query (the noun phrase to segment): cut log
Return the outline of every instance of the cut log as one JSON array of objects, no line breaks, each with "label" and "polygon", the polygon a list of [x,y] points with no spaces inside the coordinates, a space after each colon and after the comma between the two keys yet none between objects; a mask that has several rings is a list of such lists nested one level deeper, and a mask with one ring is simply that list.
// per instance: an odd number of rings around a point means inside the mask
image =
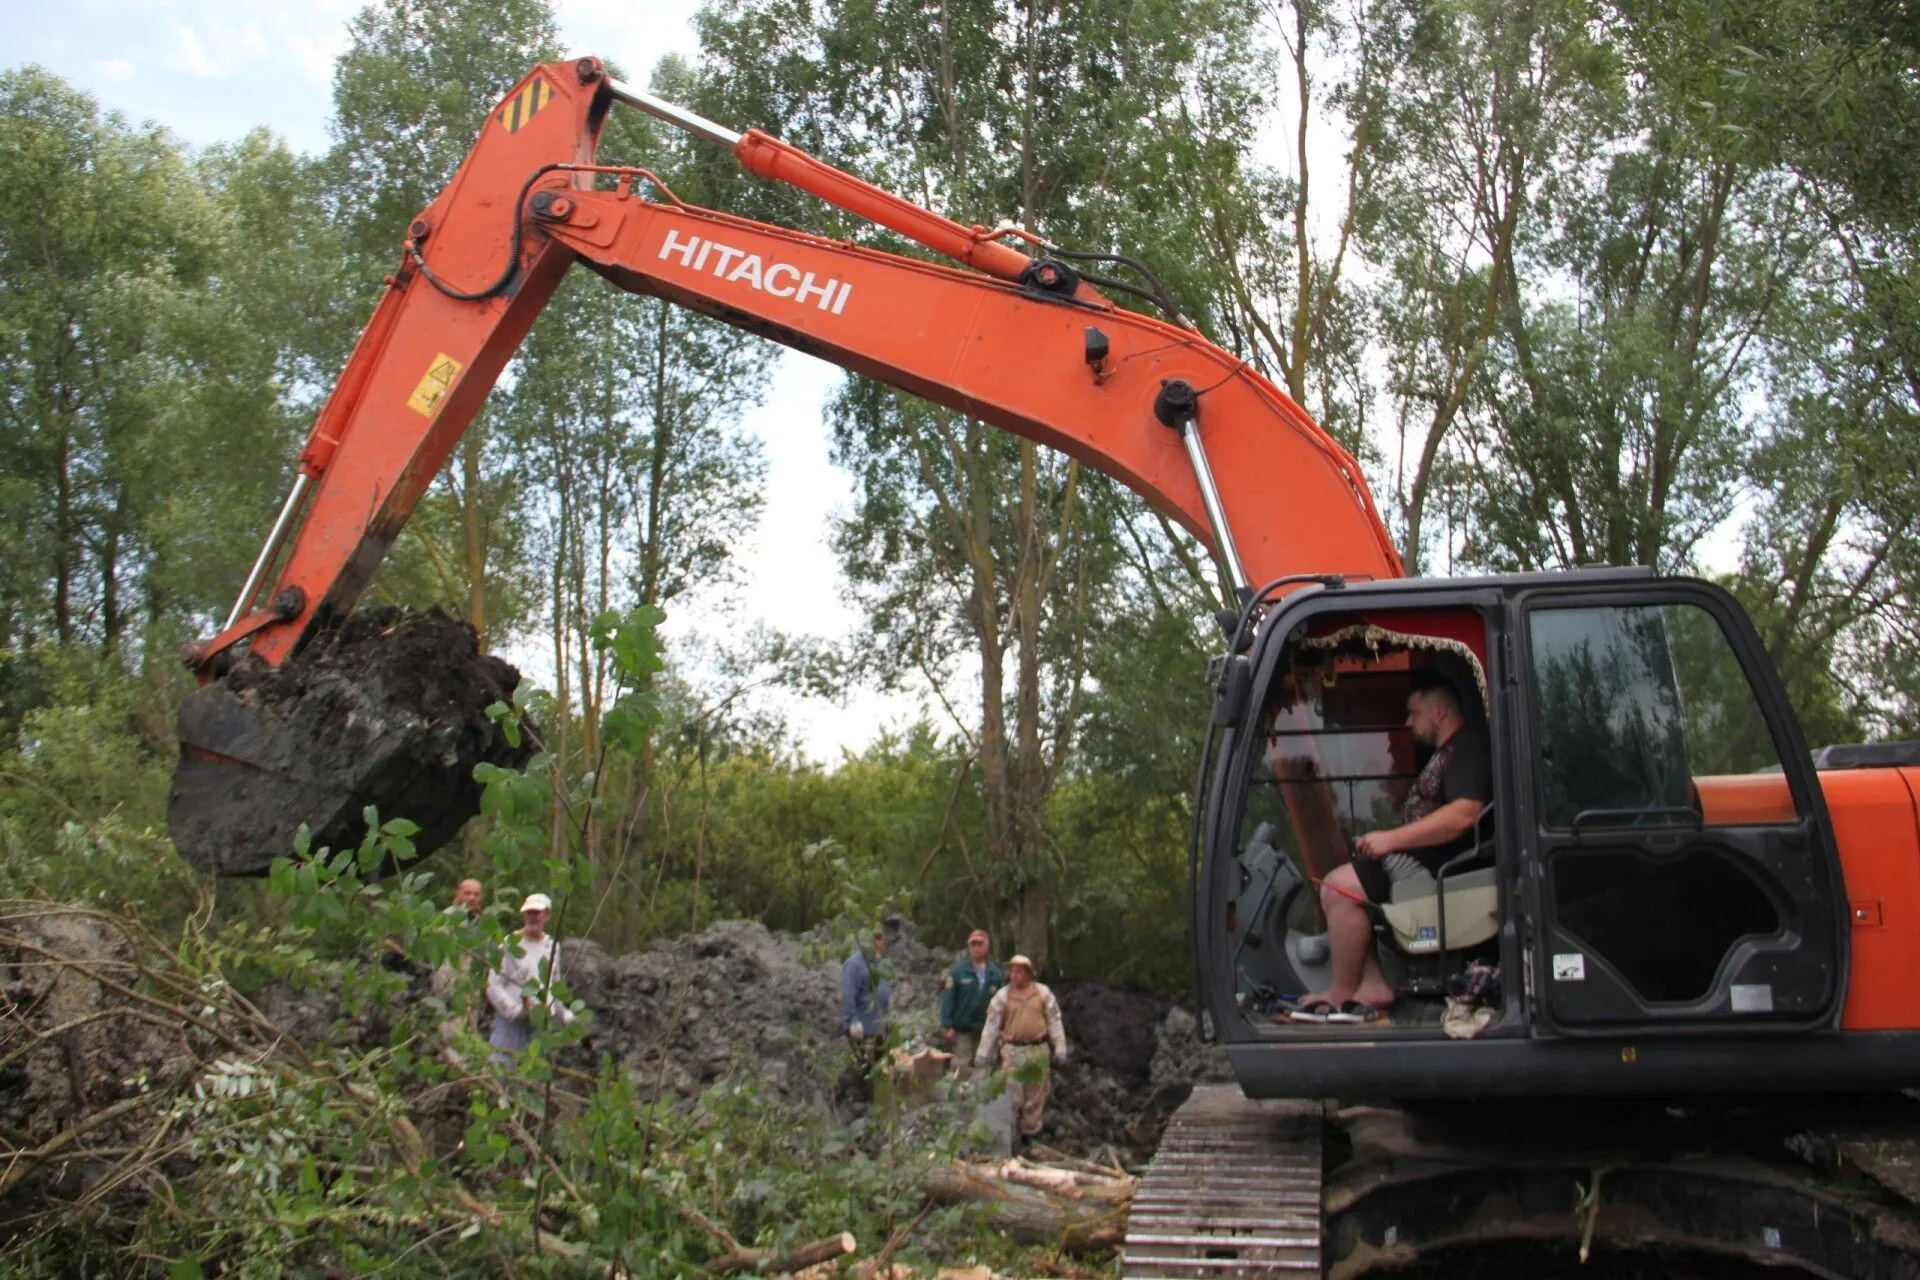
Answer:
[{"label": "cut log", "polygon": [[842,1233],[802,1246],[782,1256],[775,1250],[763,1248],[742,1248],[723,1255],[706,1264],[702,1271],[710,1276],[757,1270],[772,1274],[795,1272],[854,1253],[857,1248],[856,1238],[849,1232]]},{"label": "cut log", "polygon": [[1042,1191],[994,1178],[958,1163],[931,1169],[921,1184],[928,1195],[945,1204],[971,1203],[983,1206],[985,1221],[1027,1243],[1060,1247],[1078,1254],[1106,1253],[1116,1249],[1123,1241],[1128,1201],[1067,1200],[1049,1195]]},{"label": "cut log", "polygon": [[1055,1167],[1020,1159],[1011,1159],[988,1165],[973,1165],[973,1171],[982,1175],[1038,1189],[1053,1195],[1072,1200],[1084,1199],[1110,1201],[1130,1200],[1137,1180],[1126,1176],[1116,1177],[1109,1173],[1088,1173],[1076,1169]]}]

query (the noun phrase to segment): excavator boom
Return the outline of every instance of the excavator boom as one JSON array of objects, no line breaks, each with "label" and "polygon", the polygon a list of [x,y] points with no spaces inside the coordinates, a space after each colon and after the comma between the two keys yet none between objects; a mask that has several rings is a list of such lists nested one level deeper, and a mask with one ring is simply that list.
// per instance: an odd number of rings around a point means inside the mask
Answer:
[{"label": "excavator boom", "polygon": [[[188,661],[209,678],[220,675],[244,640],[249,664],[277,666],[340,626],[568,269],[578,260],[625,290],[661,297],[1063,451],[1124,483],[1211,548],[1239,588],[1296,573],[1391,579],[1402,569],[1355,461],[1277,387],[1183,323],[1119,309],[1062,262],[1009,244],[1027,233],[967,228],[850,176],[758,130],[741,135],[610,80],[595,58],[538,67],[505,96],[449,185],[409,228],[404,256],[301,453],[296,483],[222,633],[189,649]],[[303,748],[314,727],[275,723],[256,700],[216,679],[186,701],[181,714],[182,761],[169,806],[176,844],[195,865],[225,873],[258,871],[284,852],[297,825],[343,840],[368,804],[391,809],[381,778],[416,774],[408,762],[438,754],[449,785],[470,775],[473,759],[447,750],[424,723],[388,723],[360,698],[355,723],[367,726],[354,776],[336,779]],[[798,187],[955,261],[948,266],[727,215],[682,202],[654,174],[593,163],[601,121],[621,101],[731,148],[748,171]],[[424,815],[429,831],[450,833],[473,800],[470,786],[450,787],[450,812]]]}]

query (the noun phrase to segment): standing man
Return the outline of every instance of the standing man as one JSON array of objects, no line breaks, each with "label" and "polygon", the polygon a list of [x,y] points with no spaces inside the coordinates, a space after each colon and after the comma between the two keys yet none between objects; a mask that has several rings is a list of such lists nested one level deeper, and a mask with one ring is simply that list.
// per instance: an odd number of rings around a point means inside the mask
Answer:
[{"label": "standing man", "polygon": [[[556,982],[557,948],[554,939],[544,931],[552,906],[547,894],[533,893],[522,904],[523,928],[506,940],[506,952],[499,967],[488,977],[487,998],[495,1013],[490,1042],[494,1049],[493,1061],[505,1061],[528,1045],[531,1037],[531,1014],[537,1003],[531,988]],[[543,999],[549,1015],[563,1025],[573,1022],[573,1013],[549,993]]]},{"label": "standing man", "polygon": [[1068,1048],[1058,1002],[1048,987],[1036,981],[1031,961],[1025,955],[1014,955],[1007,965],[1008,985],[991,998],[974,1066],[979,1069],[992,1063],[998,1050],[998,1062],[1007,1074],[1009,1093],[1016,1111],[1021,1139],[1030,1140],[1039,1134],[1051,1085],[1051,1067],[1068,1062]]},{"label": "standing man", "polygon": [[985,931],[976,929],[967,938],[967,953],[953,965],[946,978],[940,1002],[939,1016],[942,1038],[951,1048],[957,1081],[969,1079],[991,999],[1007,984],[1005,972],[990,959],[990,937]]},{"label": "standing man", "polygon": [[864,1047],[869,1057],[876,1054],[885,1034],[884,1023],[890,1002],[891,983],[877,976],[875,971],[885,950],[885,937],[882,929],[876,926],[871,935],[872,959],[857,941],[852,952],[843,965],[841,991],[842,1029],[857,1047]]},{"label": "standing man", "polygon": [[481,882],[477,879],[467,878],[459,882],[448,909],[449,914],[463,910],[469,922],[476,921],[479,917],[483,908],[484,892]]},{"label": "standing man", "polygon": [[[453,1044],[463,1028],[478,1030],[478,1008],[455,1009],[452,1005],[458,983],[457,962],[464,960],[464,954],[456,956],[436,966],[430,977],[429,987],[433,995],[449,1003],[449,1016],[438,1026],[443,1043],[442,1054],[449,1062],[459,1063]],[[459,881],[451,901],[443,914],[453,917],[470,926],[478,922],[483,908],[484,892],[480,880],[468,878]]]}]

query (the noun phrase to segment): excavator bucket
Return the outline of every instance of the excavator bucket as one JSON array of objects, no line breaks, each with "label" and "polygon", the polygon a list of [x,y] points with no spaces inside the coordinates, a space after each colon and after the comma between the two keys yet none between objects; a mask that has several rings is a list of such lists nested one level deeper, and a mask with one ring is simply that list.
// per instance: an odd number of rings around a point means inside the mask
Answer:
[{"label": "excavator bucket", "polygon": [[375,807],[381,819],[408,818],[421,829],[412,839],[422,855],[448,841],[478,809],[480,790],[472,771],[482,761],[513,768],[525,762],[530,749],[511,745],[485,708],[511,699],[520,675],[509,663],[480,653],[471,627],[446,615],[385,608],[356,615],[276,669],[249,656],[184,700],[177,719],[181,755],[169,794],[168,825],[179,853],[199,870],[227,876],[264,874],[275,858],[293,854],[297,828],[308,826],[312,847],[353,848],[365,837],[367,808]]}]

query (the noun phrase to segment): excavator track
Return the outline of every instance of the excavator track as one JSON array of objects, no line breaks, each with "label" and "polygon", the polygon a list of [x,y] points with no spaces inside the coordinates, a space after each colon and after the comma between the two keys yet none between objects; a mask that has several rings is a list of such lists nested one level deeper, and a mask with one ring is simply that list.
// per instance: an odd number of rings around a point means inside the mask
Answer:
[{"label": "excavator track", "polygon": [[1809,1276],[1829,1280],[1920,1280],[1920,1104],[1913,1095],[1863,1095],[1838,1099],[1738,1098],[1706,1102],[1622,1100],[1344,1107],[1299,1100],[1248,1100],[1235,1085],[1200,1085],[1171,1120],[1135,1195],[1123,1242],[1123,1278],[1310,1277],[1344,1280],[1384,1273],[1467,1275],[1497,1264],[1500,1276],[1526,1274],[1527,1260],[1609,1276],[1648,1273],[1625,1262],[1630,1255],[1689,1276],[1695,1259],[1712,1274]]},{"label": "excavator track", "polygon": [[1322,1122],[1319,1104],[1292,1100],[1255,1101],[1246,1098],[1237,1085],[1199,1085],[1172,1118],[1132,1202],[1123,1248],[1122,1276],[1129,1280],[1192,1277],[1318,1277],[1321,1273]]}]

